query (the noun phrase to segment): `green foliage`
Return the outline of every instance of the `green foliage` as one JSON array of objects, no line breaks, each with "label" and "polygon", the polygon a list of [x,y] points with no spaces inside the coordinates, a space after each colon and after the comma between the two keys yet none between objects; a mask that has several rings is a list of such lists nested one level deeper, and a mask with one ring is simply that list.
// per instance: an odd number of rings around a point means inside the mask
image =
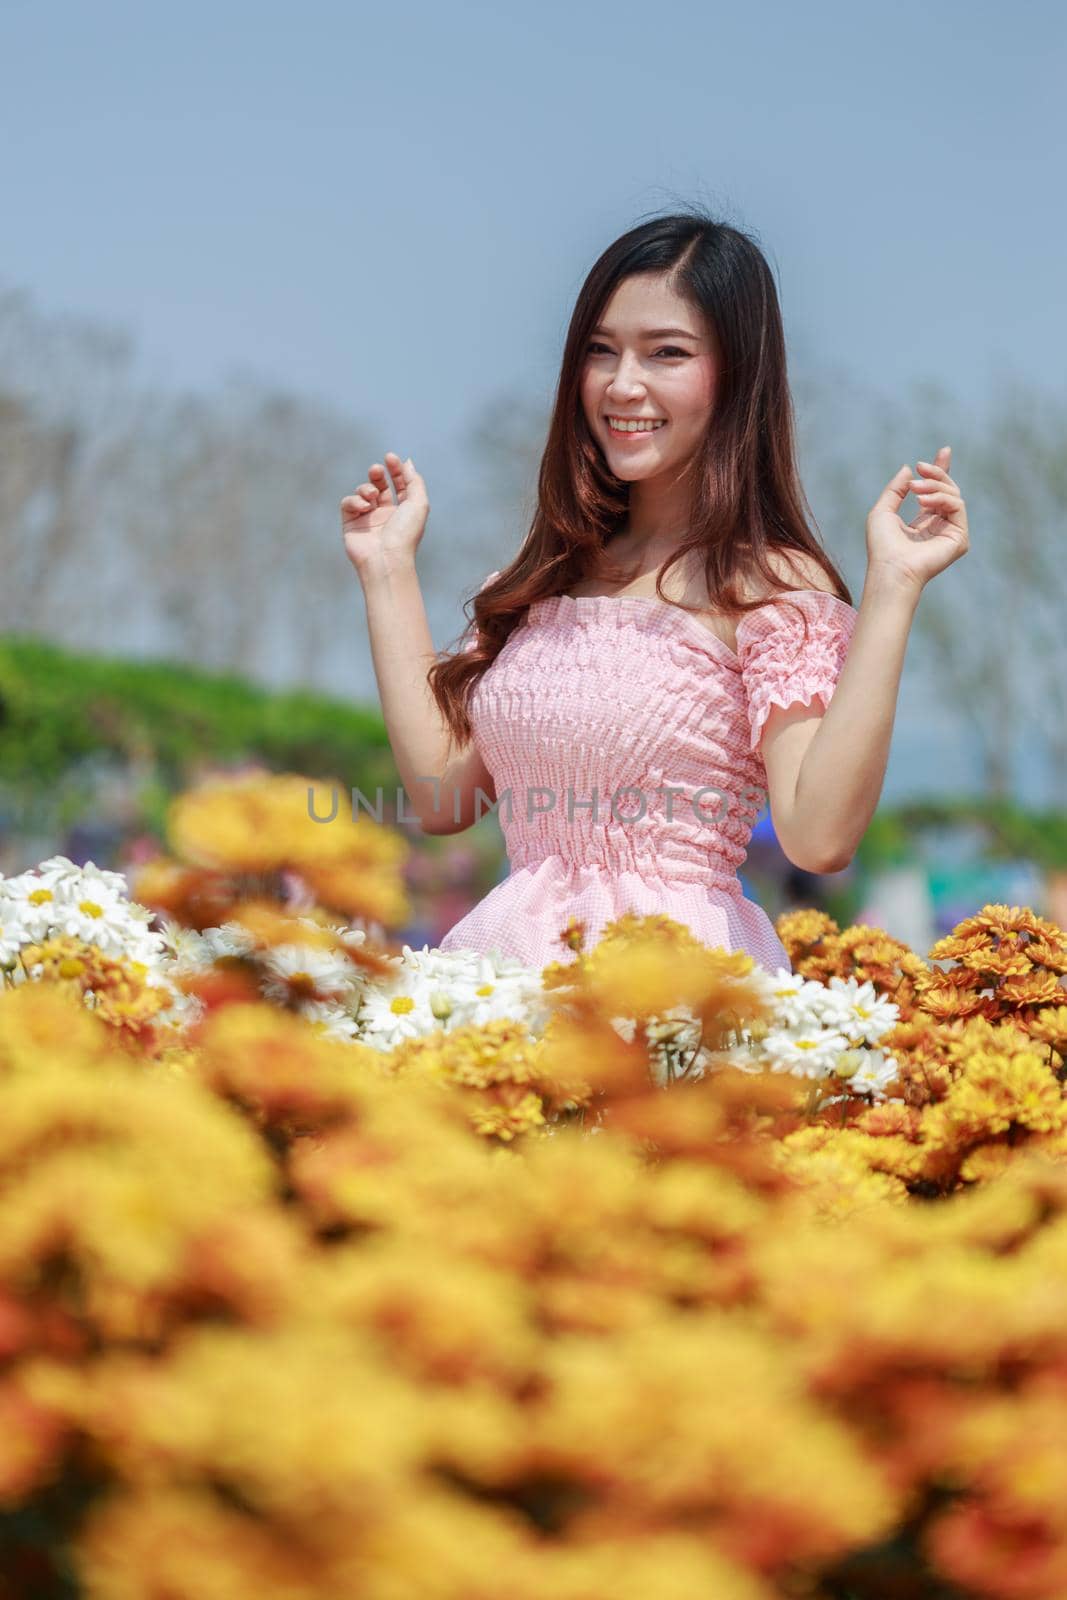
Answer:
[{"label": "green foliage", "polygon": [[[77,810],[78,775],[109,761],[142,772],[141,811],[147,823],[159,822],[171,794],[193,782],[202,766],[256,759],[276,771],[296,771],[361,788],[370,800],[380,785],[391,802],[398,780],[381,713],[309,691],[278,692],[253,686],[234,675],[213,674],[178,663],[116,659],[72,652],[33,637],[7,635],[0,642],[0,786],[17,810],[32,805],[45,812]],[[58,806],[43,799],[67,792],[69,804]]]},{"label": "green foliage", "polygon": [[914,859],[915,851],[901,810],[880,809],[872,819],[856,853],[856,859],[865,870],[872,871],[904,864]]},{"label": "green foliage", "polygon": [[987,860],[1029,860],[1047,871],[1067,867],[1067,811],[1031,811],[1003,799],[964,796],[915,801],[892,807],[881,808],[874,817],[856,854],[861,867],[870,871],[914,861],[922,857],[923,835],[936,829],[974,827],[986,836],[982,857]]}]

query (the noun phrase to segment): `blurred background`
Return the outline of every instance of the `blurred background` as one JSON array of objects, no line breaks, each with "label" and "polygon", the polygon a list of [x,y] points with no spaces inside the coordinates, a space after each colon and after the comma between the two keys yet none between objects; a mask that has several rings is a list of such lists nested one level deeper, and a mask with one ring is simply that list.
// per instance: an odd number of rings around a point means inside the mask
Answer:
[{"label": "blurred background", "polygon": [[[1067,925],[1067,410],[1064,375],[1063,123],[1056,110],[1067,57],[1063,8],[1037,0],[1018,16],[991,5],[708,4],[487,6],[201,3],[162,9],[102,0],[96,6],[7,4],[0,17],[0,228],[0,870],[12,874],[55,852],[121,869],[154,851],[169,794],[208,773],[257,763],[395,792],[396,777],[379,711],[361,590],[340,544],[339,504],[389,448],[415,458],[433,506],[418,560],[436,644],[455,645],[476,585],[518,549],[533,513],[537,469],[569,314],[587,269],[613,237],[644,218],[694,200],[757,236],[776,275],[787,327],[803,477],[818,531],[860,601],[867,510],[895,469],[948,443],[971,517],[971,552],[924,591],[912,637],[881,808],[848,871],[818,880],[791,869],[764,814],[741,878],[770,914],[801,904],[881,926],[918,949],[987,901],[1027,904]],[[410,824],[413,921],[398,937],[432,945],[508,868],[491,815],[464,835],[426,839]]]}]

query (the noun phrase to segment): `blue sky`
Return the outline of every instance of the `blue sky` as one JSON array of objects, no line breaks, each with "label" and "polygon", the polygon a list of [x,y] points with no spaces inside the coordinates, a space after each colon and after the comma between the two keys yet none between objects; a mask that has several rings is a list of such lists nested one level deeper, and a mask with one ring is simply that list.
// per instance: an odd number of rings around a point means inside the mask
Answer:
[{"label": "blue sky", "polygon": [[[491,4],[377,6],[307,3],[66,4],[5,2],[0,10],[0,282],[30,288],[42,311],[94,314],[135,334],[144,367],[165,384],[210,388],[232,370],[250,369],[371,422],[385,448],[413,454],[447,517],[463,515],[462,433],[480,404],[513,386],[548,404],[572,301],[588,268],[610,240],[643,216],[691,198],[757,234],[778,276],[793,361],[843,368],[890,394],[933,376],[980,404],[1005,364],[1039,384],[1063,388],[1064,147],[1059,105],[1067,60],[1067,13],[1047,0],[1016,8],[983,4],[746,4]],[[457,627],[466,570],[442,614],[441,642]],[[900,463],[871,478],[871,500]],[[498,555],[510,555],[519,530],[507,530]],[[916,456],[945,441],[915,440]],[[353,488],[370,462],[353,462]]]}]

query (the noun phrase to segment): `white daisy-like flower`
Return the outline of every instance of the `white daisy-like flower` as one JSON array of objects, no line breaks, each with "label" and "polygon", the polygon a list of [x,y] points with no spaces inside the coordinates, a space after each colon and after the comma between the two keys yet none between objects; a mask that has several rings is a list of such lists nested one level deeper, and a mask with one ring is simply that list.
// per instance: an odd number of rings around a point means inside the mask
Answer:
[{"label": "white daisy-like flower", "polygon": [[836,1028],[844,1032],[848,1032],[853,1019],[853,1008],[849,997],[842,993],[836,993],[819,984],[817,993],[813,993],[805,1001],[805,1016],[809,1024]]},{"label": "white daisy-like flower", "polygon": [[441,1026],[433,1014],[432,997],[436,987],[421,974],[409,973],[403,981],[387,988],[383,985],[369,985],[364,989],[357,1018],[363,1042],[388,1051],[405,1039],[421,1037]]},{"label": "white daisy-like flower", "polygon": [[376,946],[385,943],[387,936],[387,931],[383,924],[375,920],[355,917],[348,926],[348,932],[353,935],[360,932],[365,940],[369,936]]},{"label": "white daisy-like flower", "polygon": [[112,956],[141,961],[150,967],[158,963],[163,949],[161,938],[149,929],[153,913],[125,897],[125,880],[121,874],[105,872],[90,863],[83,869],[64,857],[52,857],[38,868],[5,880],[0,888],[0,902],[4,925],[21,945],[59,935],[79,938]]},{"label": "white daisy-like flower", "polygon": [[35,943],[47,938],[54,925],[55,891],[50,885],[26,873],[6,880],[3,886],[3,916],[5,924],[10,924],[13,938],[16,930],[20,943]]},{"label": "white daisy-like flower", "polygon": [[489,981],[495,978],[512,977],[529,979],[534,973],[534,969],[528,968],[516,958],[504,955],[496,946],[485,952],[469,949],[445,952],[425,944],[419,951],[406,944],[402,947],[404,961],[440,976],[478,975],[480,981]]},{"label": "white daisy-like flower", "polygon": [[0,968],[6,969],[17,962],[19,950],[26,941],[24,926],[20,918],[11,915],[7,906],[0,902]]},{"label": "white daisy-like flower", "polygon": [[814,1028],[805,1030],[771,1030],[762,1041],[762,1047],[771,1070],[775,1072],[790,1072],[803,1078],[820,1079],[832,1072],[837,1058],[842,1051],[848,1048],[848,1039],[837,1030]]},{"label": "white daisy-like flower", "polygon": [[169,959],[160,939],[160,935],[137,924],[132,928],[126,928],[122,954],[129,959],[139,961],[153,968],[159,967]]},{"label": "white daisy-like flower", "polygon": [[352,1013],[342,1005],[334,1002],[318,1000],[310,1000],[301,1003],[297,1008],[298,1013],[317,1025],[329,1037],[340,1039],[346,1042],[358,1041],[360,1036],[358,1023]]},{"label": "white daisy-like flower", "polygon": [[704,1072],[717,1068],[733,1068],[752,1075],[758,1075],[767,1070],[767,1064],[764,1058],[761,1047],[743,1042],[712,1052],[702,1049],[697,1059],[697,1063]]},{"label": "white daisy-like flower", "polygon": [[91,860],[82,865],[75,863],[65,856],[55,855],[44,860],[31,870],[40,880],[54,887],[64,887],[74,885],[85,885],[96,880],[102,891],[129,899],[129,887],[125,874],[98,867]]},{"label": "white daisy-like flower", "polygon": [[51,925],[56,933],[78,938],[96,946],[110,955],[119,956],[126,954],[133,928],[127,914],[127,907],[118,897],[110,896],[99,887],[64,885],[52,906]]},{"label": "white daisy-like flower", "polygon": [[870,980],[860,983],[854,978],[846,980],[834,976],[829,979],[828,989],[831,995],[840,999],[840,1020],[834,1023],[851,1037],[857,1037],[873,1045],[892,1028],[899,1018],[899,1007],[878,993]]},{"label": "white daisy-like flower", "polygon": [[896,1058],[877,1049],[862,1051],[864,1059],[862,1064],[847,1081],[848,1088],[855,1094],[865,1094],[876,1100],[886,1099],[887,1090],[899,1073],[899,1065]]},{"label": "white daisy-like flower", "polygon": [[254,935],[241,924],[233,921],[227,921],[220,925],[208,928],[203,931],[202,937],[212,961],[213,960],[251,955],[257,948],[257,941]]},{"label": "white daisy-like flower", "polygon": [[797,1026],[808,1014],[808,998],[805,992],[809,981],[783,968],[778,970],[772,977],[767,973],[768,983],[761,978],[756,979],[779,1024],[786,1026]]},{"label": "white daisy-like flower", "polygon": [[185,926],[165,915],[162,919],[163,926],[160,934],[165,958],[184,972],[202,971],[211,965],[212,961],[207,941],[195,930]]},{"label": "white daisy-like flower", "polygon": [[341,954],[314,946],[284,943],[263,951],[260,962],[265,970],[263,990],[270,998],[283,1001],[289,998],[295,988],[314,989],[314,995],[308,994],[307,998],[325,999],[342,997],[350,992],[359,978],[358,970]]},{"label": "white daisy-like flower", "polygon": [[197,996],[186,993],[180,990],[172,990],[171,1004],[167,1009],[157,1014],[156,1022],[162,1025],[176,1023],[181,1029],[188,1029],[197,1023],[207,1010],[206,1004]]},{"label": "white daisy-like flower", "polygon": [[406,965],[436,974],[443,974],[468,964],[465,952],[447,953],[425,944],[419,949],[404,942],[400,958],[393,958]]},{"label": "white daisy-like flower", "polygon": [[772,1008],[782,1000],[788,999],[804,981],[786,968],[778,968],[773,974],[765,968],[757,965],[742,981],[747,989],[754,989],[762,1003]]},{"label": "white daisy-like flower", "polygon": [[482,1024],[495,1019],[513,1018],[523,1021],[536,1036],[542,1032],[550,1013],[539,979],[525,986],[509,978],[500,978],[494,982],[478,984],[472,994],[462,986],[453,990],[454,1002],[448,1025],[453,1028],[470,1024]]},{"label": "white daisy-like flower", "polygon": [[444,952],[425,946],[419,951],[405,944],[396,963],[398,974],[418,973],[431,987],[431,1006],[436,1026],[450,1031],[460,1027],[508,1017],[522,1020],[535,1035],[544,1030],[550,1013],[539,971],[527,968],[514,958],[502,956],[497,949],[485,954],[473,951]]}]

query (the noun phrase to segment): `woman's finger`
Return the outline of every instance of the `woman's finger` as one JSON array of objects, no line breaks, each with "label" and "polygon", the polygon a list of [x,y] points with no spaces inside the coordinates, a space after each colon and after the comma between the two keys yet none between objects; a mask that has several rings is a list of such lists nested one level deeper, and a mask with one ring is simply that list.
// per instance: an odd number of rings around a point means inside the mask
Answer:
[{"label": "woman's finger", "polygon": [[949,475],[945,467],[939,464],[917,461],[917,467],[924,477],[935,478],[959,492],[959,487]]},{"label": "woman's finger", "polygon": [[394,452],[387,452],[385,458],[387,466],[397,491],[398,495],[407,488],[407,478],[401,458]]}]

